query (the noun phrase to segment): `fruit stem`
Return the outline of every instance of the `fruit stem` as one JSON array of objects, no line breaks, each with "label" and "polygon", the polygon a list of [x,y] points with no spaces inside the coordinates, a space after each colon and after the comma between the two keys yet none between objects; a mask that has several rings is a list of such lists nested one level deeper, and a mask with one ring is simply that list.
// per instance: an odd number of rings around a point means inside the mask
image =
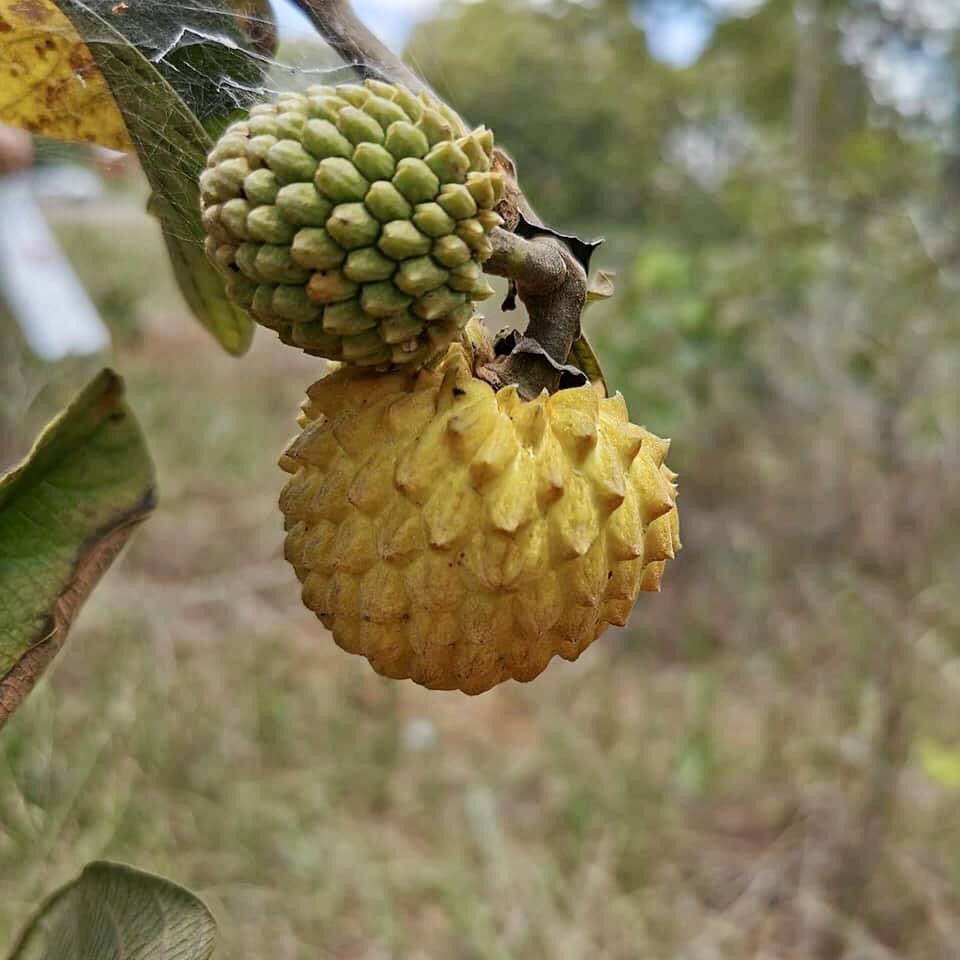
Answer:
[{"label": "fruit stem", "polygon": [[529,322],[523,338],[536,341],[554,363],[537,352],[517,350],[490,365],[502,382],[519,384],[521,395],[530,400],[544,389],[552,393],[558,388],[561,372],[557,367],[567,363],[573,343],[580,334],[582,313],[587,296],[587,276],[581,264],[560,240],[546,236],[527,239],[497,227],[490,235],[494,253],[483,266],[488,273],[506,277],[516,282],[517,291],[527,310]]}]

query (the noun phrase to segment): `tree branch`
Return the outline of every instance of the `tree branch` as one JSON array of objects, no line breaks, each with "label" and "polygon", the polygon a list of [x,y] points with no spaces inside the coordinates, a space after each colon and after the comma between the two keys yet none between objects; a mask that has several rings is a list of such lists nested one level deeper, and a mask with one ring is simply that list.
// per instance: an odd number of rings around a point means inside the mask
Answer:
[{"label": "tree branch", "polygon": [[[513,234],[522,216],[528,223],[542,225],[517,183],[515,162],[499,147],[494,154],[494,166],[505,174],[507,188],[497,208],[509,230],[496,229],[491,238],[495,251],[484,267],[487,272],[512,279],[530,317],[524,340],[537,342],[548,356],[525,349],[522,339],[512,355],[499,358],[490,368],[493,381],[519,384],[523,396],[534,397],[543,389],[556,390],[561,376],[556,367],[566,364],[573,343],[580,334],[581,314],[586,302],[587,280],[583,267],[562,242],[546,236],[528,240]],[[363,76],[401,84],[417,93],[430,89],[356,17],[349,0],[294,0],[333,49]]]},{"label": "tree branch", "polygon": [[563,282],[567,268],[561,245],[547,236],[527,239],[497,227],[490,236],[494,252],[484,265],[486,272],[515,280],[520,286],[521,280],[529,292],[537,294],[547,293],[554,290]]},{"label": "tree branch", "polygon": [[363,77],[401,84],[416,93],[430,89],[423,80],[418,77],[361,22],[354,12],[349,0],[294,0],[295,5],[305,13],[320,34],[345,62],[355,67]]}]

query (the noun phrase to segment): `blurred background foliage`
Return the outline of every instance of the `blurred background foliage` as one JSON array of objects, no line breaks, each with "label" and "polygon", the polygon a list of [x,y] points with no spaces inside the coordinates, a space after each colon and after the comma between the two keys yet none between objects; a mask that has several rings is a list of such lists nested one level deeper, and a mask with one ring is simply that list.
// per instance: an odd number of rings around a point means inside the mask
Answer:
[{"label": "blurred background foliage", "polygon": [[[221,915],[226,956],[401,958],[949,960],[960,938],[960,451],[960,5],[953,0],[446,0],[409,36],[408,60],[469,119],[488,124],[517,159],[522,183],[543,218],[562,231],[608,237],[594,263],[619,271],[615,299],[589,308],[586,324],[612,385],[624,392],[635,419],[674,441],[670,464],[680,471],[685,546],[657,598],[642,598],[629,628],[606,637],[575,666],[555,665],[532,687],[506,686],[475,702],[387,683],[335,649],[299,605],[296,586],[279,559],[274,458],[291,430],[299,394],[320,369],[263,337],[243,362],[218,356],[182,316],[135,178],[110,188],[110,231],[101,208],[47,208],[79,271],[115,329],[116,359],[158,458],[164,502],[82,622],[60,669],[0,739],[0,943],[33,897],[94,856],[125,857],[196,886]],[[326,52],[296,38],[285,56],[299,65],[329,63]],[[685,25],[685,56],[664,56],[664,23]],[[488,310],[494,328],[523,318]]]}]

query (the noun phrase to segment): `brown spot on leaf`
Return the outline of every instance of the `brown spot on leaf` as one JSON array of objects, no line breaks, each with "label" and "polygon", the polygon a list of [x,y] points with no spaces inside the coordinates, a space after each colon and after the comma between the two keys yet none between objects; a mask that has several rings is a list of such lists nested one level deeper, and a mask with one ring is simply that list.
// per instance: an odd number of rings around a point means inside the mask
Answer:
[{"label": "brown spot on leaf", "polygon": [[111,9],[112,13],[117,16],[120,16],[126,13],[129,9],[129,4],[125,2],[117,2]]},{"label": "brown spot on leaf", "polygon": [[72,70],[77,77],[83,79],[91,75],[96,74],[97,70],[96,63],[85,47],[77,46],[71,49],[69,54],[68,61]]},{"label": "brown spot on leaf", "polygon": [[12,32],[13,28],[9,22],[2,17],[0,17],[0,33]]},{"label": "brown spot on leaf", "polygon": [[41,24],[47,19],[48,13],[42,0],[18,0],[18,2],[12,3],[9,8],[11,12],[22,17],[31,23],[36,24]]}]

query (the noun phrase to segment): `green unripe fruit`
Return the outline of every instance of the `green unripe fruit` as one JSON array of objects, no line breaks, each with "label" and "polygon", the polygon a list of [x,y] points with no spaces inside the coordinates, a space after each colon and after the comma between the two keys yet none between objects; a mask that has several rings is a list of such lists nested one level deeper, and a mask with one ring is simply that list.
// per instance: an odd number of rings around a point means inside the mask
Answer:
[{"label": "green unripe fruit", "polygon": [[236,248],[230,243],[208,235],[204,242],[204,249],[207,257],[217,265],[220,266],[220,250],[226,248],[230,248],[235,255]]},{"label": "green unripe fruit", "polygon": [[235,254],[237,248],[229,245],[221,245],[214,254],[213,261],[222,271],[233,271],[235,267]]},{"label": "green unripe fruit", "polygon": [[212,237],[221,242],[230,242],[232,238],[231,234],[222,223],[220,217],[221,209],[221,205],[217,204],[212,204],[203,209],[201,219],[205,231],[208,237]]},{"label": "green unripe fruit", "polygon": [[348,278],[338,269],[326,271],[319,271],[314,273],[307,284],[306,291],[308,298],[316,304],[330,304],[354,298],[358,294],[359,286]]},{"label": "green unripe fruit", "polygon": [[485,234],[500,222],[492,206],[502,190],[502,177],[491,172],[493,137],[484,127],[470,132],[456,113],[426,92],[415,95],[403,87],[372,80],[355,84],[310,86],[305,93],[281,94],[275,103],[254,106],[246,118],[230,125],[212,151],[200,180],[206,255],[223,274],[227,295],[286,341],[313,355],[371,366],[405,364],[416,368],[444,349],[470,317],[474,300],[489,293],[479,265],[491,248]]},{"label": "green unripe fruit", "polygon": [[380,328],[384,340],[387,344],[394,345],[417,339],[423,330],[425,323],[422,319],[406,311],[385,318],[381,321]]},{"label": "green unripe fruit", "polygon": [[390,180],[395,172],[396,166],[394,158],[386,148],[378,144],[368,143],[362,143],[356,149],[353,155],[353,163],[363,176],[371,182]]},{"label": "green unripe fruit", "polygon": [[414,158],[404,158],[397,164],[397,170],[392,182],[399,191],[410,203],[415,204],[429,201],[436,197],[440,188],[440,182],[437,176],[424,161]]},{"label": "green unripe fruit", "polygon": [[266,158],[267,164],[282,183],[302,182],[311,180],[317,168],[317,162],[309,152],[298,142],[291,140],[280,140],[269,149]]},{"label": "green unripe fruit", "polygon": [[422,130],[407,121],[403,120],[391,124],[386,133],[385,145],[387,150],[398,160],[408,157],[423,158],[429,152],[430,144]]},{"label": "green unripe fruit", "polygon": [[381,229],[380,223],[367,209],[363,203],[343,203],[334,208],[327,222],[327,230],[337,243],[346,249],[350,250],[371,245],[376,241]]},{"label": "green unripe fruit", "polygon": [[248,174],[243,183],[243,191],[251,204],[256,205],[274,203],[280,188],[279,182],[275,174],[270,169],[260,169]]},{"label": "green unripe fruit", "polygon": [[303,286],[299,285],[281,285],[276,287],[272,301],[272,310],[277,316],[290,321],[307,321],[320,320],[323,309],[311,300]]},{"label": "green unripe fruit", "polygon": [[325,119],[311,119],[304,127],[302,141],[307,150],[318,158],[337,157],[347,158],[351,157],[354,149],[353,145],[344,137],[333,123]]},{"label": "green unripe fruit", "polygon": [[277,105],[280,113],[288,112],[296,114],[302,114],[306,112],[308,104],[308,100],[304,94],[293,92],[285,92],[278,95]]},{"label": "green unripe fruit", "polygon": [[397,91],[402,89],[384,81],[373,79],[369,79],[364,82],[365,88],[373,95],[387,99],[396,99]]},{"label": "green unripe fruit", "polygon": [[460,184],[449,184],[444,186],[437,199],[437,203],[455,220],[461,220],[476,216],[478,211],[477,202],[467,187]]},{"label": "green unripe fruit", "polygon": [[485,232],[489,234],[492,230],[502,225],[504,222],[503,218],[494,210],[482,210],[478,212],[476,219],[479,221]]},{"label": "green unripe fruit", "polygon": [[243,181],[250,171],[250,165],[246,158],[230,157],[211,169],[204,171],[200,179],[201,192],[204,197],[208,197],[215,202],[220,202],[238,196],[242,189]]},{"label": "green unripe fruit", "polygon": [[341,111],[338,120],[338,127],[342,134],[355,145],[365,142],[383,143],[384,138],[384,132],[382,127],[375,119],[356,107],[348,106]]},{"label": "green unripe fruit", "polygon": [[284,186],[276,194],[275,206],[279,214],[290,223],[299,226],[323,227],[333,210],[333,205],[319,194],[312,183],[296,183]]},{"label": "green unripe fruit", "polygon": [[266,162],[267,156],[271,148],[278,142],[278,138],[272,135],[263,135],[252,138],[249,142],[247,150],[247,159],[252,167],[261,168]]},{"label": "green unripe fruit", "polygon": [[406,88],[401,86],[395,86],[393,98],[395,102],[403,108],[407,115],[413,122],[417,122],[421,116],[424,108],[422,101],[410,91]]},{"label": "green unripe fruit", "polygon": [[[436,104],[436,108],[449,124],[454,138],[461,137],[466,135],[468,131],[461,117],[448,105],[442,101],[432,101]],[[432,98],[424,92],[421,96],[425,103],[429,106]]]},{"label": "green unripe fruit", "polygon": [[336,125],[341,110],[349,105],[347,101],[339,97],[330,95],[321,95],[308,98],[308,110],[313,117],[325,119]]},{"label": "green unripe fruit", "polygon": [[481,302],[488,299],[496,294],[496,290],[492,286],[484,277],[477,284],[467,292],[468,299],[474,302]]},{"label": "green unripe fruit", "polygon": [[443,286],[420,297],[414,304],[412,309],[415,314],[427,321],[434,321],[446,315],[456,308],[465,303],[466,297],[465,293],[454,291],[445,286]]},{"label": "green unripe fruit", "polygon": [[487,140],[475,132],[459,140],[457,144],[468,158],[469,164],[469,169],[476,171],[489,171],[492,151],[492,138],[490,142],[490,153],[486,147]]},{"label": "green unripe fruit", "polygon": [[413,298],[403,293],[393,283],[387,282],[365,285],[360,299],[360,304],[364,311],[371,316],[377,318],[390,317],[403,311],[413,302]]},{"label": "green unripe fruit", "polygon": [[[274,318],[275,316],[272,309],[272,305],[274,286],[267,284],[261,284],[256,287],[251,305],[251,309],[257,317]],[[276,317],[276,322],[278,326],[285,326],[286,322],[282,318]]]},{"label": "green unripe fruit", "polygon": [[327,333],[323,330],[322,323],[314,321],[308,322],[296,322],[293,326],[287,342],[302,349],[308,354],[333,359],[340,359],[342,355],[341,336]]},{"label": "green unripe fruit", "polygon": [[368,313],[363,310],[356,299],[351,299],[325,307],[323,315],[323,327],[326,332],[343,336],[351,336],[373,328],[376,324],[376,320]]},{"label": "green unripe fruit", "polygon": [[344,267],[344,273],[352,280],[358,283],[371,283],[389,279],[397,269],[396,261],[383,255],[373,247],[367,247],[359,250],[355,250],[348,255]]},{"label": "green unripe fruit", "polygon": [[480,264],[485,262],[493,255],[493,247],[489,238],[485,236],[476,246],[474,250],[474,255]]},{"label": "green unripe fruit", "polygon": [[291,256],[297,263],[306,268],[321,270],[331,269],[342,263],[346,256],[346,251],[322,228],[303,228],[296,234],[291,249]]},{"label": "green unripe fruit", "polygon": [[377,96],[371,96],[362,106],[363,111],[375,119],[381,128],[386,129],[394,122],[407,120],[407,114],[402,108],[388,99]]},{"label": "green unripe fruit", "polygon": [[334,88],[337,95],[355,107],[360,107],[369,99],[372,94],[370,90],[367,86],[359,84],[340,84]]},{"label": "green unripe fruit", "polygon": [[209,157],[209,163],[218,165],[225,160],[235,158],[245,158],[247,154],[248,137],[244,135],[227,132],[214,148]]},{"label": "green unripe fruit", "polygon": [[418,122],[418,127],[424,134],[431,145],[444,141],[450,140],[453,135],[453,129],[446,119],[436,110],[425,108]]},{"label": "green unripe fruit", "polygon": [[351,161],[341,157],[329,157],[320,162],[315,177],[316,187],[322,194],[335,203],[344,203],[363,200],[370,187],[369,182],[358,170]]},{"label": "green unripe fruit", "polygon": [[429,237],[419,231],[411,221],[405,220],[399,220],[388,223],[383,227],[378,246],[382,252],[396,261],[400,261],[413,257],[422,256],[430,251],[432,243]]},{"label": "green unripe fruit", "polygon": [[450,141],[445,141],[436,145],[427,155],[424,159],[424,163],[433,171],[441,182],[448,183],[461,183],[465,181],[467,174],[470,169],[470,158],[458,145]]},{"label": "green unripe fruit", "polygon": [[476,251],[479,244],[486,238],[486,233],[482,225],[479,220],[474,218],[461,221],[457,224],[455,232],[472,250]]},{"label": "green unripe fruit", "polygon": [[275,206],[263,205],[255,208],[248,214],[246,226],[250,239],[263,243],[278,244],[287,244],[292,240],[296,232],[296,226],[283,218]]},{"label": "green unripe fruit", "polygon": [[413,207],[396,188],[392,183],[381,181],[373,184],[365,199],[365,204],[368,210],[379,220],[384,223],[394,220],[402,220],[411,219],[413,212]]},{"label": "green unripe fruit", "polygon": [[344,361],[370,366],[388,362],[391,358],[391,352],[384,344],[375,331],[370,331],[351,337],[345,337],[342,346],[342,353]]},{"label": "green unripe fruit", "polygon": [[279,115],[276,122],[278,132],[278,136],[282,139],[300,139],[302,136],[302,132],[307,120],[306,115],[296,112],[287,112]]},{"label": "green unripe fruit", "polygon": [[433,259],[447,268],[453,268],[470,261],[472,254],[470,247],[459,237],[451,235],[441,238],[435,242],[431,251]]},{"label": "green unripe fruit", "polygon": [[454,290],[468,292],[480,283],[483,276],[482,269],[479,264],[472,260],[468,261],[450,271],[448,285]]},{"label": "green unripe fruit", "polygon": [[252,306],[257,285],[242,274],[235,273],[228,276],[225,286],[228,295],[232,301],[248,309]]},{"label": "green unripe fruit", "polygon": [[498,172],[474,172],[467,173],[466,186],[478,205],[484,208],[491,209],[501,199],[504,184],[502,175]]},{"label": "green unripe fruit", "polygon": [[432,238],[439,238],[452,233],[456,225],[455,221],[436,203],[432,202],[418,205],[413,218],[414,223],[420,231]]},{"label": "green unripe fruit", "polygon": [[263,135],[268,135],[279,139],[279,132],[280,126],[275,115],[259,115],[257,116],[252,116],[248,122],[249,131],[252,137],[257,137]]},{"label": "green unripe fruit", "polygon": [[483,301],[494,295],[495,291],[488,282],[479,264],[475,260],[471,260],[450,271],[447,283],[452,290],[465,292],[472,301]]},{"label": "green unripe fruit", "polygon": [[220,221],[222,225],[236,240],[241,241],[250,238],[247,224],[247,220],[252,208],[247,200],[240,198],[235,198],[224,203],[220,209]]},{"label": "green unripe fruit", "polygon": [[310,276],[310,271],[294,261],[289,247],[284,245],[273,245],[265,244],[260,246],[254,261],[255,272],[263,281],[282,284],[298,284],[306,283]]},{"label": "green unripe fruit", "polygon": [[254,283],[260,283],[260,276],[257,271],[255,261],[261,245],[252,243],[244,243],[238,246],[234,259],[236,264],[243,275]]},{"label": "green unripe fruit", "polygon": [[[447,281],[449,273],[435,264],[429,256],[423,256],[406,261],[401,265],[394,280],[395,285],[404,293],[414,297],[418,297],[442,285]],[[479,265],[473,264],[479,272]]]}]

